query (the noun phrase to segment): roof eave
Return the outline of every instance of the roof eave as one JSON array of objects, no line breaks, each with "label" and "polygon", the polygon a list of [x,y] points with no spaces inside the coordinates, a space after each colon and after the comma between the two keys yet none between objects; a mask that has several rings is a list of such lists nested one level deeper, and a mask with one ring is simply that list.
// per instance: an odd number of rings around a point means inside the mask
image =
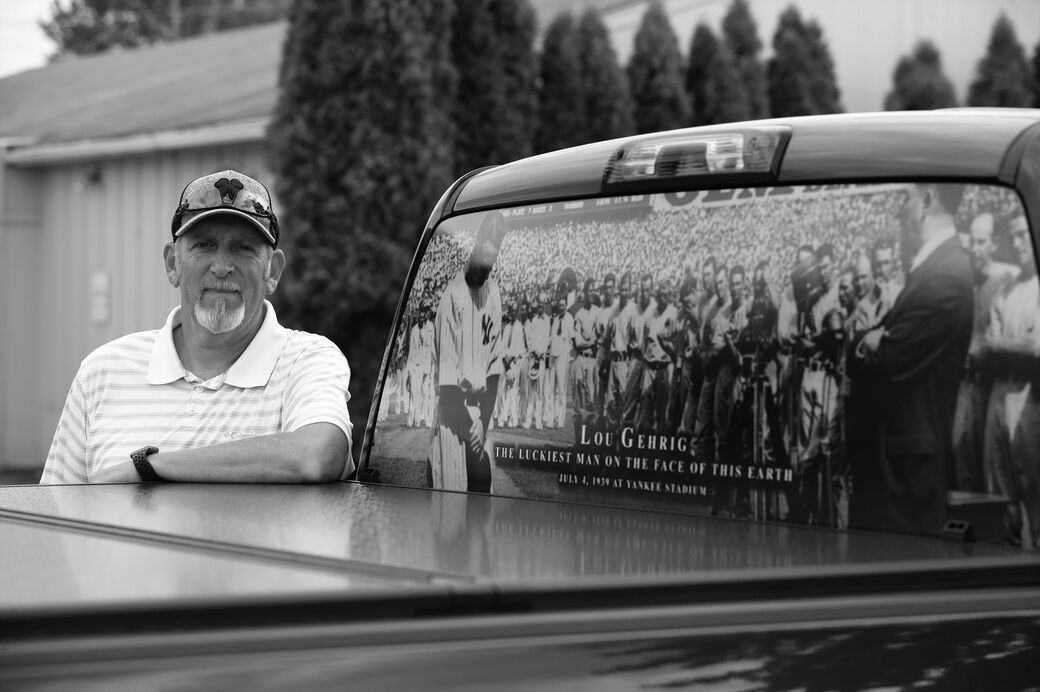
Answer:
[{"label": "roof eave", "polygon": [[3,158],[5,164],[24,167],[48,166],[148,154],[157,152],[261,141],[265,139],[269,117],[252,119],[189,129],[144,133],[112,138],[83,140],[64,142],[27,143],[23,141],[7,146]]}]

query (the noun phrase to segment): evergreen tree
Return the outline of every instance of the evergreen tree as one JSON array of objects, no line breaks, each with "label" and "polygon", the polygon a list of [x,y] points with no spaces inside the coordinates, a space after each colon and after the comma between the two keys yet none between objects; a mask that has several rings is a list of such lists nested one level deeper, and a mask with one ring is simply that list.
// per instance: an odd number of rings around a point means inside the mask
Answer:
[{"label": "evergreen tree", "polygon": [[919,42],[910,56],[905,56],[900,59],[893,74],[893,89],[885,98],[884,106],[886,110],[923,110],[956,106],[956,100],[953,87],[943,72],[939,52],[931,42],[924,40]]},{"label": "evergreen tree", "polygon": [[555,18],[546,31],[541,58],[541,87],[538,124],[535,133],[535,151],[539,153],[565,148],[586,141],[584,103],[581,79],[581,64],[578,52],[576,27],[572,16],[568,13],[562,13]]},{"label": "evergreen tree", "polygon": [[492,16],[487,0],[456,0],[451,40],[452,60],[458,75],[457,96],[453,110],[453,117],[456,128],[455,157],[455,175],[495,162],[496,117],[504,112],[505,96],[502,61]]},{"label": "evergreen tree", "polygon": [[722,21],[723,40],[730,46],[734,56],[737,69],[741,76],[752,119],[769,117],[769,106],[768,83],[765,68],[759,58],[759,53],[762,47],[757,30],[757,26],[751,14],[746,0],[733,0]]},{"label": "evergreen tree", "polygon": [[578,49],[581,66],[582,85],[586,126],[584,141],[597,141],[629,135],[634,132],[632,100],[626,75],[620,67],[606,27],[595,10],[590,8],[585,11],[579,20],[577,30]]},{"label": "evergreen tree", "polygon": [[[399,293],[419,233],[434,203],[451,179],[450,102],[455,90],[449,50],[451,6],[448,0],[358,0],[345,4],[311,0],[296,0],[291,12],[280,75],[280,94],[269,131],[288,266],[274,298],[284,324],[327,335],[346,353],[354,371],[351,408],[357,420],[364,422]],[[354,428],[360,438],[364,424]]]},{"label": "evergreen tree", "polygon": [[985,56],[977,64],[975,76],[969,87],[968,102],[969,106],[1027,107],[1033,103],[1031,78],[1023,47],[1018,41],[1013,27],[1006,15],[1001,14],[995,22]]},{"label": "evergreen tree", "polygon": [[811,92],[815,97],[816,113],[837,113],[843,110],[840,99],[840,92],[836,79],[834,62],[820,26],[815,20],[810,20],[806,25],[806,41],[813,67],[810,73]]},{"label": "evergreen tree", "polygon": [[677,39],[660,0],[654,0],[648,6],[635,37],[634,48],[628,67],[628,74],[634,105],[634,116],[637,132],[642,133],[671,129],[687,126],[692,122],[692,114],[683,81],[683,67]]},{"label": "evergreen tree", "polygon": [[812,61],[805,40],[805,28],[799,13],[794,7],[790,7],[781,14],[773,40],[774,55],[768,66],[768,88],[771,113],[775,117],[810,114],[816,112],[811,83]]},{"label": "evergreen tree", "polygon": [[534,38],[535,24],[533,11],[525,0],[457,0],[451,42],[453,63],[458,75],[458,89],[453,115],[456,128],[455,171],[458,175],[483,166],[507,162],[530,154],[534,112],[536,100]]},{"label": "evergreen tree", "polygon": [[691,42],[686,79],[686,87],[692,101],[693,121],[694,125],[702,125],[740,121],[750,118],[750,109],[747,96],[733,57],[725,42],[720,42],[706,24],[700,23],[695,28]]},{"label": "evergreen tree", "polygon": [[769,94],[772,114],[776,117],[839,112],[841,108],[839,91],[834,72],[834,65],[820,27],[814,20],[804,24],[797,9],[792,5],[781,14],[773,42],[774,56],[769,64]]},{"label": "evergreen tree", "polygon": [[491,162],[497,163],[510,161],[528,156],[532,153],[534,128],[536,121],[538,105],[538,58],[533,46],[537,30],[537,22],[535,12],[527,0],[490,0],[490,7],[501,59],[504,96],[504,110],[493,119],[497,124],[496,145]]},{"label": "evergreen tree", "polygon": [[1033,74],[1033,89],[1034,99],[1033,103],[1034,107],[1040,108],[1040,41],[1035,45],[1032,62]]},{"label": "evergreen tree", "polygon": [[51,59],[71,55],[87,55],[105,52],[115,48],[129,48],[278,20],[285,17],[291,0],[268,0],[263,3],[246,5],[236,0],[214,0],[190,5],[177,0],[55,0],[51,7],[52,18],[39,24],[44,32],[58,46]]}]

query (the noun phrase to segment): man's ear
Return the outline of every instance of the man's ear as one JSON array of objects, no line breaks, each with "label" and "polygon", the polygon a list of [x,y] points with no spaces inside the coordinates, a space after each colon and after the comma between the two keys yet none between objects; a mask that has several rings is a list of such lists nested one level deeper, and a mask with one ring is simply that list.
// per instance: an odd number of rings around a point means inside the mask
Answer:
[{"label": "man's ear", "polygon": [[932,185],[927,185],[922,188],[922,211],[930,211],[937,202],[938,199],[936,187]]},{"label": "man's ear", "polygon": [[163,247],[163,258],[169,283],[175,288],[179,287],[180,280],[175,251],[174,242],[168,240]]},{"label": "man's ear", "polygon": [[269,276],[266,283],[266,287],[267,295],[271,295],[277,287],[282,272],[285,266],[285,257],[282,249],[276,249],[272,252]]}]

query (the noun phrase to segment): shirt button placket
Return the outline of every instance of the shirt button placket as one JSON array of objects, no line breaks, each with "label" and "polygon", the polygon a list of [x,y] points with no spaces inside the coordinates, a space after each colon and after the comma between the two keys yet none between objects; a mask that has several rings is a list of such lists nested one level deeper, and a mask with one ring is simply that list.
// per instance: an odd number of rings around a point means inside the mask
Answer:
[{"label": "shirt button placket", "polygon": [[198,405],[197,402],[198,396],[204,389],[200,384],[193,385],[191,393],[189,394],[188,403],[186,409],[186,414],[191,415],[196,413],[198,409]]}]

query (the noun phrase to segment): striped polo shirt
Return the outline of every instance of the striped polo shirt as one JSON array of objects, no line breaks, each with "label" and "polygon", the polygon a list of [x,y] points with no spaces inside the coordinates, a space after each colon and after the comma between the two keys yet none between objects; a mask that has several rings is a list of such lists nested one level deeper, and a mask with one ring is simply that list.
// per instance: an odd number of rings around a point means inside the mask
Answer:
[{"label": "striped polo shirt", "polygon": [[[130,334],[101,346],[84,359],[70,389],[41,477],[41,484],[86,483],[96,471],[129,461],[129,454],[143,446],[154,445],[166,452],[207,446],[255,436],[292,431],[313,423],[331,423],[341,428],[350,444],[352,427],[347,408],[350,371],[345,357],[331,341],[321,336],[281,327],[271,304],[265,300],[265,319],[249,346],[226,372],[204,381],[184,369],[174,345],[173,330],[181,324],[180,307],[174,309],[161,329]],[[354,470],[348,453],[343,478]]]}]

